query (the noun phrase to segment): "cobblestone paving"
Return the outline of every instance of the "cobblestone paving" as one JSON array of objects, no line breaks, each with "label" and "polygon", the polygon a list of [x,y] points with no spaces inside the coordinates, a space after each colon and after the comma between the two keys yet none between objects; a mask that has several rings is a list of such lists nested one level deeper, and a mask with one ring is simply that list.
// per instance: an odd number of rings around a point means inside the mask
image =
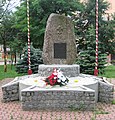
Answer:
[{"label": "cobblestone paving", "polygon": [[[2,103],[2,95],[1,86],[6,83],[12,80],[13,79],[6,79],[0,82],[0,120],[115,120],[115,105],[107,104],[103,103],[97,103],[96,110],[95,112],[89,111],[45,111],[47,110],[41,111],[23,111],[21,107],[21,103],[17,101],[14,102]],[[115,85],[115,79],[109,79],[109,81]]]}]

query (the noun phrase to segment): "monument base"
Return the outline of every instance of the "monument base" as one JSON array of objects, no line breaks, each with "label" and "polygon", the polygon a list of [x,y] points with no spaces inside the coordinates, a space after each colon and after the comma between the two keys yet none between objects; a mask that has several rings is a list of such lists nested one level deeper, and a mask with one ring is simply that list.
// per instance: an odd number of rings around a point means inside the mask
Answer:
[{"label": "monument base", "polygon": [[47,88],[40,88],[36,86],[27,88],[21,91],[22,99],[22,109],[25,110],[70,110],[74,109],[79,110],[94,110],[95,106],[95,91],[90,89],[83,86],[78,86],[75,88],[67,87],[63,86],[63,87]]},{"label": "monument base", "polygon": [[[67,85],[65,86],[59,87],[61,86],[51,86],[41,87],[41,82],[40,78],[42,78],[37,74],[32,74],[34,75],[29,75],[20,77],[16,77],[14,80],[9,83],[2,86],[3,98],[3,102],[15,101],[19,100],[21,101],[23,110],[30,110],[35,109],[33,110],[50,109],[57,109],[55,110],[64,109],[69,109],[73,108],[83,110],[81,109],[87,110],[91,110],[95,108],[95,103],[98,102],[110,103],[113,101],[114,89],[114,85],[111,84],[107,81],[98,77],[90,75],[83,74],[79,74],[77,77],[69,78],[69,81]],[[37,83],[36,81],[37,79]]]},{"label": "monument base", "polygon": [[75,77],[79,75],[80,73],[80,66],[75,64],[71,65],[61,65],[55,64],[51,65],[47,65],[41,64],[43,65],[39,65],[38,72],[39,75],[45,77],[49,76],[49,74],[50,76],[54,68],[57,68],[61,70],[65,76],[70,77]]}]

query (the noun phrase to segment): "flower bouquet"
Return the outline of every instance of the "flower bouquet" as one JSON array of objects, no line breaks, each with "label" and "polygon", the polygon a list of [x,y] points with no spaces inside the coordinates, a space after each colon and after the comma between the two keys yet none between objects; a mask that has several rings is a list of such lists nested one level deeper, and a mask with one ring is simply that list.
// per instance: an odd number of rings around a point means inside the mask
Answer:
[{"label": "flower bouquet", "polygon": [[68,81],[67,77],[64,76],[61,70],[60,72],[60,69],[57,69],[55,67],[52,73],[49,77],[47,77],[45,81],[47,85],[50,84],[51,86],[58,85],[63,86],[67,84],[69,80]]}]

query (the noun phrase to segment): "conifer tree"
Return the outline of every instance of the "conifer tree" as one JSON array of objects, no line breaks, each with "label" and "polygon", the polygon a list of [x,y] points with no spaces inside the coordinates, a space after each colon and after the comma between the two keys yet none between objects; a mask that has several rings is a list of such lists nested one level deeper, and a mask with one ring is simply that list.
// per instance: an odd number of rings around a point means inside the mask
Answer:
[{"label": "conifer tree", "polygon": [[[42,59],[41,55],[42,57],[42,51],[39,49],[35,49],[31,44],[31,50],[30,48],[31,52],[30,55],[31,59],[30,57],[31,64],[31,68],[33,73],[38,73],[38,65],[43,63]],[[16,71],[19,73],[27,73],[28,69],[28,49],[27,45],[24,49],[22,59],[19,60],[16,66]]]},{"label": "conifer tree", "polygon": [[[95,7],[96,5],[96,1],[94,0],[87,0],[86,4],[85,2],[84,5],[85,7],[83,12],[79,12],[78,16],[76,17],[75,24],[75,31],[77,38],[76,42],[79,44],[78,49],[79,54],[78,56],[77,63],[80,64],[81,72],[83,73],[94,74],[95,64],[95,59],[96,41],[95,39],[96,35],[95,30],[96,26],[96,19],[95,21],[96,14],[95,10],[96,11]],[[114,31],[114,25],[113,23],[114,21],[105,20],[103,17],[106,15],[106,9],[107,11],[109,7],[109,3],[108,2],[103,0],[99,0],[98,3],[99,3],[98,8],[98,24],[99,28],[98,41],[99,39],[98,46],[98,67],[99,73],[103,73],[104,71],[104,66],[106,59],[106,55],[104,55],[108,52],[109,53],[113,53],[114,51],[115,42],[114,41],[115,36]]]},{"label": "conifer tree", "polygon": [[[78,56],[77,63],[77,64],[81,65],[80,66],[81,73],[93,74],[92,75],[94,74],[95,62],[95,45],[96,47],[94,32],[95,34],[95,30],[93,26],[92,26],[87,30],[86,34],[87,38],[86,36],[86,42],[84,43],[85,45],[85,49],[80,52]],[[100,51],[101,47],[102,46],[99,46],[98,59],[98,68],[100,73],[103,73],[104,71],[105,66],[104,65],[106,62],[106,54],[104,54]]]}]

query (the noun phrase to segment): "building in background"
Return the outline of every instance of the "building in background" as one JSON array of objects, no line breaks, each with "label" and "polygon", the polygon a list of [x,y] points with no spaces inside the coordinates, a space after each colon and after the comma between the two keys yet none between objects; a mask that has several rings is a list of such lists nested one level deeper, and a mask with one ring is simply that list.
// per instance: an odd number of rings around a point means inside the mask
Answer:
[{"label": "building in background", "polygon": [[[4,52],[3,45],[0,45],[0,61],[3,61],[4,59]],[[6,50],[7,53],[6,56],[7,59],[10,58],[10,54],[9,56],[10,52],[10,48],[7,47]]]},{"label": "building in background", "polygon": [[105,0],[108,1],[110,3],[110,7],[107,12],[108,14],[112,14],[115,13],[115,0]]}]

